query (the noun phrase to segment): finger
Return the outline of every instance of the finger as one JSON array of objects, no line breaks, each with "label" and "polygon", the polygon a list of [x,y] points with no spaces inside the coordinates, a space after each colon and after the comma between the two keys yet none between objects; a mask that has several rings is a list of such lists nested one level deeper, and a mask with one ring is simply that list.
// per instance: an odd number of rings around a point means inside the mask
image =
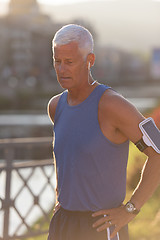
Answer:
[{"label": "finger", "polygon": [[116,226],[114,230],[110,236],[112,238],[114,238],[117,234],[119,232],[120,228]]},{"label": "finger", "polygon": [[91,226],[96,227],[102,224],[107,222],[108,220],[112,220],[108,218],[110,217],[107,216],[105,217],[103,217],[97,220],[97,221]]},{"label": "finger", "polygon": [[[97,228],[97,231],[100,232],[105,230],[111,226],[107,221],[106,223]],[[114,225],[113,222],[112,225]]]},{"label": "finger", "polygon": [[106,210],[102,210],[98,211],[92,214],[92,217],[101,216],[99,215],[104,215],[108,216],[109,215]]},{"label": "finger", "polygon": [[96,229],[98,233],[99,232],[100,232],[107,229],[109,226],[108,225],[110,224],[106,223],[102,225]]}]

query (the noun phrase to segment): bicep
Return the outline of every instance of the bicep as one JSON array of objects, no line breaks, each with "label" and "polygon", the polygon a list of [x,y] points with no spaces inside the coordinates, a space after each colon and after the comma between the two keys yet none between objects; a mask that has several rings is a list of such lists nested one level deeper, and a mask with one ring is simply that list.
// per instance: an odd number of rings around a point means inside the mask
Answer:
[{"label": "bicep", "polygon": [[120,97],[117,99],[115,99],[115,105],[116,107],[114,111],[113,111],[115,127],[119,129],[119,131],[123,133],[126,137],[134,143],[141,139],[142,135],[142,134],[139,128],[139,123],[144,120],[144,116],[129,102],[125,99]]},{"label": "bicep", "polygon": [[61,95],[58,95],[50,99],[49,103],[48,104],[47,109],[48,115],[52,123],[54,124],[54,121],[56,109],[60,96]]},{"label": "bicep", "polygon": [[47,106],[47,112],[50,119],[53,124],[54,124],[54,114],[51,102],[51,100],[50,100]]}]

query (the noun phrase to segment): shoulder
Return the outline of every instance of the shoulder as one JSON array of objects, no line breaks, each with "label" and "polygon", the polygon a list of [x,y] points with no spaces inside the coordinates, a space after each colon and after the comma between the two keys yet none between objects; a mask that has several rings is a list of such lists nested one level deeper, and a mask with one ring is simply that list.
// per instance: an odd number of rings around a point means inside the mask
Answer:
[{"label": "shoulder", "polygon": [[113,90],[108,88],[102,96],[99,103],[99,108],[100,112],[103,116],[103,121],[107,121],[111,124],[114,129],[117,129],[133,142],[135,142],[140,139],[141,135],[141,133],[138,126],[140,122],[144,119],[144,116],[138,111],[136,107],[121,95]]},{"label": "shoulder", "polygon": [[115,91],[111,89],[109,89],[105,91],[100,100],[100,107],[105,110],[109,110],[107,111],[115,113],[119,112],[119,110],[128,111],[137,111],[137,110],[133,104],[132,104],[125,98],[121,95]]},{"label": "shoulder", "polygon": [[54,123],[54,118],[56,110],[57,105],[60,98],[62,94],[63,93],[61,93],[57,95],[52,97],[49,101],[48,104],[47,109],[48,115],[52,123]]}]

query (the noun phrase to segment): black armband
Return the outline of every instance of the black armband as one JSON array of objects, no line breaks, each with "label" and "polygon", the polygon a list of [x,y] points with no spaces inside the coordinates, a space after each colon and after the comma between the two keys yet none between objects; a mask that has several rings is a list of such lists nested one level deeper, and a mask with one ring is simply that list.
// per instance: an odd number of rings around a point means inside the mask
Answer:
[{"label": "black armband", "polygon": [[137,142],[135,143],[136,147],[142,152],[148,147],[143,140],[143,138],[142,138]]}]

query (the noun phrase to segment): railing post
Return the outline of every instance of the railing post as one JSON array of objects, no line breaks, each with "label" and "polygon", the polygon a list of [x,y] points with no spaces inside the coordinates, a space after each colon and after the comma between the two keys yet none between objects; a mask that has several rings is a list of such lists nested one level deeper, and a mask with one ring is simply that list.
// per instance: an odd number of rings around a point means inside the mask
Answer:
[{"label": "railing post", "polygon": [[[4,188],[3,192],[2,197],[0,196],[1,205],[0,208],[0,215],[4,217],[0,219],[0,224],[2,224],[2,230],[0,234],[0,240],[28,239],[30,237],[34,237],[46,234],[48,231],[48,227],[46,230],[46,221],[49,223],[48,211],[50,210],[48,205],[48,209],[41,204],[40,198],[42,199],[47,188],[49,186],[51,187],[53,195],[52,200],[54,196],[54,184],[51,183],[51,178],[54,177],[54,168],[52,173],[46,169],[46,166],[53,166],[53,159],[40,159],[36,160],[32,159],[24,161],[17,161],[16,156],[17,150],[22,147],[34,146],[39,147],[42,145],[48,146],[51,142],[53,138],[31,138],[27,139],[24,139],[0,139],[0,148],[3,152],[3,157],[1,158],[5,160],[4,164],[0,162],[0,173],[3,171],[5,179],[2,178],[4,184],[1,184]],[[28,205],[27,210],[24,215],[22,210],[15,203],[19,196],[23,196],[23,191],[24,187],[28,192],[28,193],[35,201]],[[29,182],[34,180],[34,178],[36,171],[32,170],[37,168],[41,168],[42,180],[42,185],[39,189],[38,198],[37,197],[37,193],[35,194],[33,189],[30,186]],[[34,206],[39,209],[43,219],[39,221],[38,225],[32,227],[32,223],[28,223],[28,216],[35,218],[34,217]],[[16,185],[14,184],[12,185],[13,180],[15,184],[15,177],[17,176],[22,185],[23,186],[17,186],[16,193],[12,197],[12,191],[14,192]],[[13,208],[13,217],[15,212],[16,216],[18,216],[19,220],[18,223],[15,218],[14,226],[11,226],[11,220],[13,220],[11,214]],[[32,169],[29,174],[25,175],[25,169]],[[16,175],[14,177],[13,170]],[[26,229],[23,233],[23,228]],[[24,171],[20,171],[22,168]]]},{"label": "railing post", "polygon": [[14,149],[10,147],[9,148],[5,148],[5,152],[4,152],[6,164],[6,177],[5,194],[5,198],[3,203],[4,215],[3,235],[3,238],[6,240],[10,239],[9,238],[9,230],[10,214],[11,198],[10,199],[11,191],[11,180],[13,159],[14,153]]}]

